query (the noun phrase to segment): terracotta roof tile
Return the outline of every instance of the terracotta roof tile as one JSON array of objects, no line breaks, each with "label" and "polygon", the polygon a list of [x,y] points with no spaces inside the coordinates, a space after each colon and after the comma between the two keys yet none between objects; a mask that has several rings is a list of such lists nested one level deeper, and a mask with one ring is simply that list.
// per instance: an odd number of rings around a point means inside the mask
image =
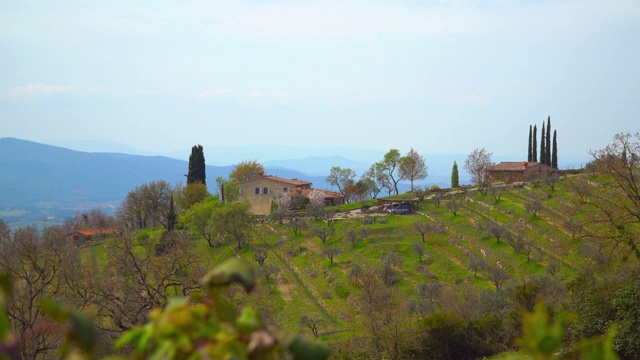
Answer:
[{"label": "terracotta roof tile", "polygon": [[522,161],[518,162],[502,162],[489,169],[489,171],[521,171],[525,169],[530,167],[537,166],[540,162],[531,162]]},{"label": "terracotta roof tile", "polygon": [[297,186],[305,185],[309,185],[312,183],[311,182],[303,180],[295,179],[287,179],[271,175],[266,175],[268,176],[264,176],[264,178],[267,178],[272,180],[281,182],[286,183]]},{"label": "terracotta roof tile", "polygon": [[92,236],[98,234],[112,234],[117,233],[117,229],[113,228],[103,228],[99,229],[79,229],[71,232],[65,235],[70,235],[74,233],[78,233],[82,234],[86,236]]},{"label": "terracotta roof tile", "polygon": [[243,184],[262,179],[267,179],[287,184],[294,186],[302,186],[311,185],[312,183],[308,181],[296,179],[287,179],[271,175],[266,175],[262,177],[259,177],[244,181],[236,183],[237,184]]}]

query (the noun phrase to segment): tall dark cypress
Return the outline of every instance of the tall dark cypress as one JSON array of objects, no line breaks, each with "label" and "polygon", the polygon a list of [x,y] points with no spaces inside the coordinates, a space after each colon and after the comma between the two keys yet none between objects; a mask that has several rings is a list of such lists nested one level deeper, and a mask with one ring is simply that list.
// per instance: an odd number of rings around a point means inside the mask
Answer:
[{"label": "tall dark cypress", "polygon": [[553,144],[552,153],[551,166],[556,169],[558,169],[557,147],[557,132],[558,131],[554,130],[553,135]]},{"label": "tall dark cypress", "polygon": [[546,164],[546,158],[547,160],[546,153],[546,147],[545,138],[546,134],[545,129],[545,124],[543,121],[541,135],[540,154],[540,162],[544,164]]},{"label": "tall dark cypress", "polygon": [[551,166],[552,161],[551,160],[551,133],[550,116],[548,116],[547,126],[546,131],[547,129],[546,136],[546,144],[545,142],[546,148],[545,152],[546,156],[546,164]]},{"label": "tall dark cypress", "polygon": [[455,160],[452,169],[451,182],[451,186],[452,188],[456,188],[459,187],[459,173],[457,163]]},{"label": "tall dark cypress", "polygon": [[528,148],[528,155],[527,160],[528,162],[532,162],[532,128],[531,124],[529,129]]},{"label": "tall dark cypress", "polygon": [[531,149],[532,153],[532,162],[536,162],[538,161],[537,156],[537,125],[534,125],[533,132],[533,140]]},{"label": "tall dark cypress", "polygon": [[171,195],[170,202],[170,206],[169,211],[167,215],[167,231],[171,232],[175,230],[177,223],[177,216],[175,212],[173,195]]},{"label": "tall dark cypress", "polygon": [[194,146],[192,147],[192,151],[189,160],[187,179],[187,184],[197,183],[201,183],[206,185],[206,179],[205,160],[203,151],[203,147],[200,145]]}]

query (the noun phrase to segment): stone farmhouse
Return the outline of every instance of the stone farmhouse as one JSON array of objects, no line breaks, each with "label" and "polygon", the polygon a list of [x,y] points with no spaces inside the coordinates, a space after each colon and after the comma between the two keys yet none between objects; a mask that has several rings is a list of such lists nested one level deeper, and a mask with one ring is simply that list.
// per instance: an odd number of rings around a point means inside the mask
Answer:
[{"label": "stone farmhouse", "polygon": [[[267,215],[271,213],[272,202],[274,201],[276,193],[281,190],[293,194],[297,192],[307,197],[312,190],[313,192],[312,183],[304,180],[294,179],[287,179],[262,173],[256,178],[234,184],[239,187],[239,201],[247,201],[251,204],[250,212],[255,215]],[[329,206],[342,204],[345,201],[343,195],[332,191],[321,190],[325,195],[325,205]]]},{"label": "stone farmhouse", "polygon": [[554,170],[551,166],[537,162],[529,162],[524,161],[520,162],[502,162],[487,170],[487,176],[488,180],[500,180],[504,181],[511,180],[525,180],[530,179],[536,176],[544,175]]}]

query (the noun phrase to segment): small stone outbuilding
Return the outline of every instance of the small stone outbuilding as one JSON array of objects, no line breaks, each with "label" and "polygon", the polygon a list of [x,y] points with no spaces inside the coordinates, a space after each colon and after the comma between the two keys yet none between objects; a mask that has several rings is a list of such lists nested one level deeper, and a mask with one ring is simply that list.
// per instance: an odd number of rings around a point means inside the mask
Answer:
[{"label": "small stone outbuilding", "polygon": [[493,181],[501,181],[526,180],[538,176],[544,175],[554,170],[551,166],[538,162],[532,162],[522,161],[520,162],[502,162],[487,170],[487,179]]}]

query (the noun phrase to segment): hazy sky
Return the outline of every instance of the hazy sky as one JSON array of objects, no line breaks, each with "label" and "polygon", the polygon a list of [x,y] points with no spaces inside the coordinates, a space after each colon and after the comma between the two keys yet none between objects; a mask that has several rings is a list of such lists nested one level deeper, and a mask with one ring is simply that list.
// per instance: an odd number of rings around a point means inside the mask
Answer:
[{"label": "hazy sky", "polygon": [[296,1],[48,1],[0,1],[0,135],[42,142],[69,140],[113,140],[148,152],[187,149],[195,144],[212,145],[273,144],[409,150],[410,146],[423,153],[467,153],[482,146],[496,154],[525,156],[529,124],[542,124],[550,114],[553,129],[557,129],[560,154],[581,154],[608,144],[615,133],[640,131],[640,1],[626,1]]}]

